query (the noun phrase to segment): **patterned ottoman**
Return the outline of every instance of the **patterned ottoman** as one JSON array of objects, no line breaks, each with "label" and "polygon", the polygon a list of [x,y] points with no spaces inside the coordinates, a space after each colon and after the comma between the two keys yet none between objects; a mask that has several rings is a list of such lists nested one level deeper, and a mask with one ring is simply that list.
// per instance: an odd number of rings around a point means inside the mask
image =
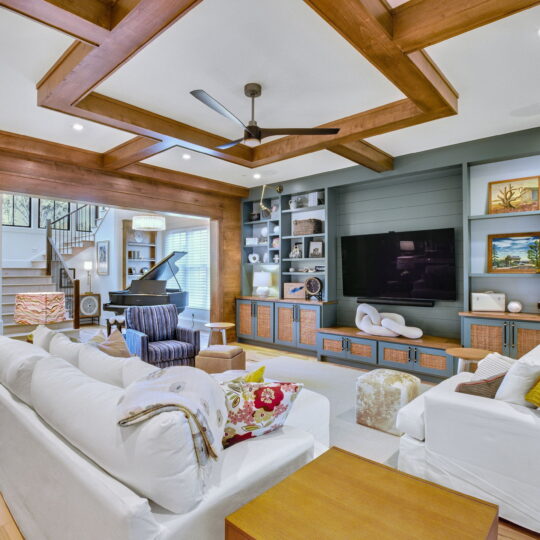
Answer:
[{"label": "patterned ottoman", "polygon": [[419,395],[421,382],[419,378],[408,373],[387,369],[376,369],[358,377],[356,387],[357,391],[356,410],[356,422],[360,424],[396,435],[403,434],[396,429],[395,421],[397,414],[400,409]]}]

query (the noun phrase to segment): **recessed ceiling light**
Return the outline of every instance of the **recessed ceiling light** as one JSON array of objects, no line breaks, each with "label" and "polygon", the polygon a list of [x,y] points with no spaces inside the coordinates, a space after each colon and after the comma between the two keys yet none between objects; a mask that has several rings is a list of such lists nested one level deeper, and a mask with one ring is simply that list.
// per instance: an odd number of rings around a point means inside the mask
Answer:
[{"label": "recessed ceiling light", "polygon": [[261,174],[259,173],[254,173],[253,176],[253,178],[258,180],[259,179],[261,178]]},{"label": "recessed ceiling light", "polygon": [[188,160],[191,159],[191,155],[187,153],[184,153],[182,156],[182,157],[184,160]]},{"label": "recessed ceiling light", "polygon": [[84,127],[82,124],[78,123],[74,123],[72,126],[72,128],[76,131],[81,131],[85,128]]}]

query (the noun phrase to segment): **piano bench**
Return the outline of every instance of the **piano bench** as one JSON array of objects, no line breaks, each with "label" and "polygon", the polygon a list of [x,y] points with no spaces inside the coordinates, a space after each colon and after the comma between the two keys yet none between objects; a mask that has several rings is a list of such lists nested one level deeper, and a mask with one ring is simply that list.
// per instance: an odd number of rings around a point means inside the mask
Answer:
[{"label": "piano bench", "polygon": [[110,336],[112,329],[113,326],[117,326],[115,327],[121,332],[123,331],[122,330],[125,326],[125,317],[123,316],[113,316],[115,317],[111,317],[106,321],[107,329],[107,336]]},{"label": "piano bench", "polygon": [[220,345],[213,345],[208,348],[200,351],[195,360],[195,367],[199,368],[208,373],[219,373],[230,370],[246,370],[246,358],[244,350],[240,347],[236,346]]}]

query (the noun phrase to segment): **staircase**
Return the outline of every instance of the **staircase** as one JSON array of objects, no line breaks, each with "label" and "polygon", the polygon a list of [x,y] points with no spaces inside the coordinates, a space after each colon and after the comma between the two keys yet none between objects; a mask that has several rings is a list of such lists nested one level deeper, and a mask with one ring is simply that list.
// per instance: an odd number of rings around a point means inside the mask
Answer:
[{"label": "staircase", "polygon": [[[3,269],[2,291],[2,309],[3,329],[4,335],[14,338],[26,336],[37,327],[34,325],[22,325],[15,323],[14,319],[15,303],[15,294],[21,292],[44,292],[55,291],[56,289],[51,276],[46,273],[45,263],[42,263],[42,268],[7,268]],[[67,329],[72,328],[73,320],[69,318],[60,323],[48,324],[47,327],[55,329]]]},{"label": "staircase", "polygon": [[[49,328],[65,330],[79,327],[79,280],[72,279],[66,264],[66,260],[95,245],[95,235],[105,218],[109,209],[99,208],[99,212],[95,212],[95,206],[83,205],[67,215],[47,224],[46,251],[31,261],[31,267],[19,268],[7,268],[3,269],[2,288],[2,315],[4,335],[16,338],[26,336],[35,329],[35,325],[20,325],[14,322],[15,294],[22,292],[44,292],[63,291],[66,296],[66,320],[60,323],[47,324]],[[76,230],[75,224],[82,222],[88,224],[85,231]],[[64,229],[70,219],[72,226],[68,229]]]}]

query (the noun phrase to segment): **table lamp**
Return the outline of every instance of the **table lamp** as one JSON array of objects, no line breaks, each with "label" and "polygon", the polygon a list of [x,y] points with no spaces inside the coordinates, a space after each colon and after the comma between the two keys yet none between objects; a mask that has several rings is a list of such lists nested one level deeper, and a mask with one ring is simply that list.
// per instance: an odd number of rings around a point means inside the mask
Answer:
[{"label": "table lamp", "polygon": [[15,300],[15,308],[14,319],[16,323],[23,325],[46,325],[51,323],[62,322],[65,320],[65,294],[62,292],[37,292],[35,293],[17,293]]},{"label": "table lamp", "polygon": [[91,293],[91,272],[93,268],[93,265],[92,261],[84,261],[83,266],[84,270],[88,271],[87,272],[87,276],[88,292]]},{"label": "table lamp", "polygon": [[270,292],[269,288],[272,284],[272,277],[270,272],[260,271],[255,271],[253,277],[253,287],[257,287],[256,288],[255,294],[260,297],[268,297]]}]

